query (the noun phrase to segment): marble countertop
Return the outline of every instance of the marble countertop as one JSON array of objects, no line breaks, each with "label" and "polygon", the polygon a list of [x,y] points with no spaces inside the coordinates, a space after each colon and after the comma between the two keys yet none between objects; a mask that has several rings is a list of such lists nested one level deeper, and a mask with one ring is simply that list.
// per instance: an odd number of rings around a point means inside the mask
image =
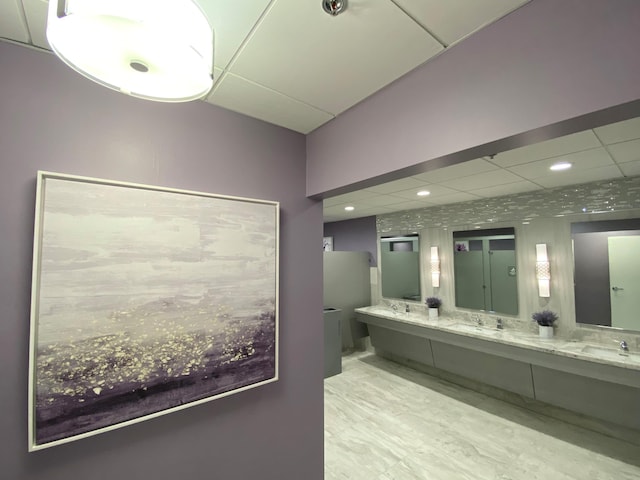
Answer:
[{"label": "marble countertop", "polygon": [[631,353],[627,355],[622,355],[620,350],[610,346],[564,339],[560,337],[555,337],[551,339],[543,339],[530,332],[517,330],[512,327],[506,326],[500,331],[494,326],[478,326],[463,319],[447,316],[441,316],[435,319],[430,319],[426,314],[414,312],[407,313],[394,311],[380,306],[371,306],[354,309],[357,312],[389,320],[479,339],[556,355],[634,370],[640,370],[640,353]]}]

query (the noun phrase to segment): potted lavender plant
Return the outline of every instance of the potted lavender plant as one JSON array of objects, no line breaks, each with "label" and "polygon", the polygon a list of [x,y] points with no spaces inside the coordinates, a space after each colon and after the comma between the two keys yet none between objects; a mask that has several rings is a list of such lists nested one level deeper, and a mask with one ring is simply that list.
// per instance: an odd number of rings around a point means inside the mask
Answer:
[{"label": "potted lavender plant", "polygon": [[439,312],[439,308],[442,304],[441,298],[436,297],[427,297],[425,301],[428,307],[429,317],[431,319],[438,318]]},{"label": "potted lavender plant", "polygon": [[549,310],[542,310],[544,311],[536,312],[532,315],[532,319],[538,323],[539,329],[539,336],[546,339],[553,338],[553,326],[555,321],[558,320],[558,316],[556,313]]}]

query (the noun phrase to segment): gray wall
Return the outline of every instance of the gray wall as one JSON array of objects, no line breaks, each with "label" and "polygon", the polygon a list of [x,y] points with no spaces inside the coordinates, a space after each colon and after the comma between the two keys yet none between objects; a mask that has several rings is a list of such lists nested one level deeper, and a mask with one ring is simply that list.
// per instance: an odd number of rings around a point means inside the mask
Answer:
[{"label": "gray wall", "polygon": [[377,243],[376,220],[376,216],[370,216],[356,219],[324,223],[324,236],[334,236],[333,247],[334,251],[365,251],[369,253],[369,263],[371,267],[377,267]]},{"label": "gray wall", "polygon": [[[302,135],[214,107],[203,102],[175,105],[154,103],[133,99],[98,86],[75,74],[52,55],[0,42],[0,305],[0,364],[4,367],[0,393],[0,477],[7,480],[132,479],[272,479],[276,480],[322,479],[323,466],[322,255],[318,243],[322,233],[322,205],[305,198],[305,140]],[[27,453],[27,376],[32,247],[36,173],[37,169],[201,191],[281,201],[280,336],[280,381],[275,383],[121,429],[38,452]]]},{"label": "gray wall", "polygon": [[320,196],[324,192],[338,193],[413,174],[447,164],[479,157],[634,116],[640,112],[640,63],[637,59],[637,47],[640,43],[640,3],[636,0],[534,0],[506,17],[471,36],[310,134],[307,143],[307,193]]}]

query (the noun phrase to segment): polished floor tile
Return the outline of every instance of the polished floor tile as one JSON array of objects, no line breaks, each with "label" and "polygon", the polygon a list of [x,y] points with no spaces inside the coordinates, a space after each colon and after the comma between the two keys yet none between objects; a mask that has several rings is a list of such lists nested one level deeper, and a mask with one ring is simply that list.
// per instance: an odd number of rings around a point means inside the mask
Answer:
[{"label": "polished floor tile", "polygon": [[368,353],[357,353],[343,358],[343,373],[325,380],[325,480],[615,480],[640,480],[640,447],[538,414],[410,369]]}]

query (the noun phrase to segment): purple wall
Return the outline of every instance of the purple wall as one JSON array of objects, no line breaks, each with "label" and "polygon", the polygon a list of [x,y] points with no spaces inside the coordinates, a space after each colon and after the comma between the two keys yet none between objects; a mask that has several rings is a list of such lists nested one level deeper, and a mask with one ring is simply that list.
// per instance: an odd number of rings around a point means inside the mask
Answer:
[{"label": "purple wall", "polygon": [[[322,479],[323,470],[322,254],[319,246],[322,233],[322,205],[305,198],[305,139],[302,135],[200,102],[175,105],[154,103],[133,99],[96,85],[71,71],[52,55],[0,42],[0,305],[0,364],[4,367],[0,401],[0,477],[13,480],[114,479],[121,478],[161,480],[211,478],[244,479]],[[36,170],[41,170],[281,201],[280,334],[280,381],[275,383],[107,433],[38,452],[27,453],[27,388],[30,290]]]},{"label": "purple wall", "polygon": [[636,0],[534,0],[528,4],[455,46],[310,134],[307,139],[307,194],[312,195],[343,192],[493,153],[634,116],[640,114],[640,67],[637,48],[640,43],[640,2]]},{"label": "purple wall", "polygon": [[377,243],[376,220],[376,216],[370,216],[349,220],[325,223],[324,226],[324,236],[333,236],[334,240],[333,247],[334,251],[365,251],[370,253],[369,262],[371,267],[377,267]]}]

